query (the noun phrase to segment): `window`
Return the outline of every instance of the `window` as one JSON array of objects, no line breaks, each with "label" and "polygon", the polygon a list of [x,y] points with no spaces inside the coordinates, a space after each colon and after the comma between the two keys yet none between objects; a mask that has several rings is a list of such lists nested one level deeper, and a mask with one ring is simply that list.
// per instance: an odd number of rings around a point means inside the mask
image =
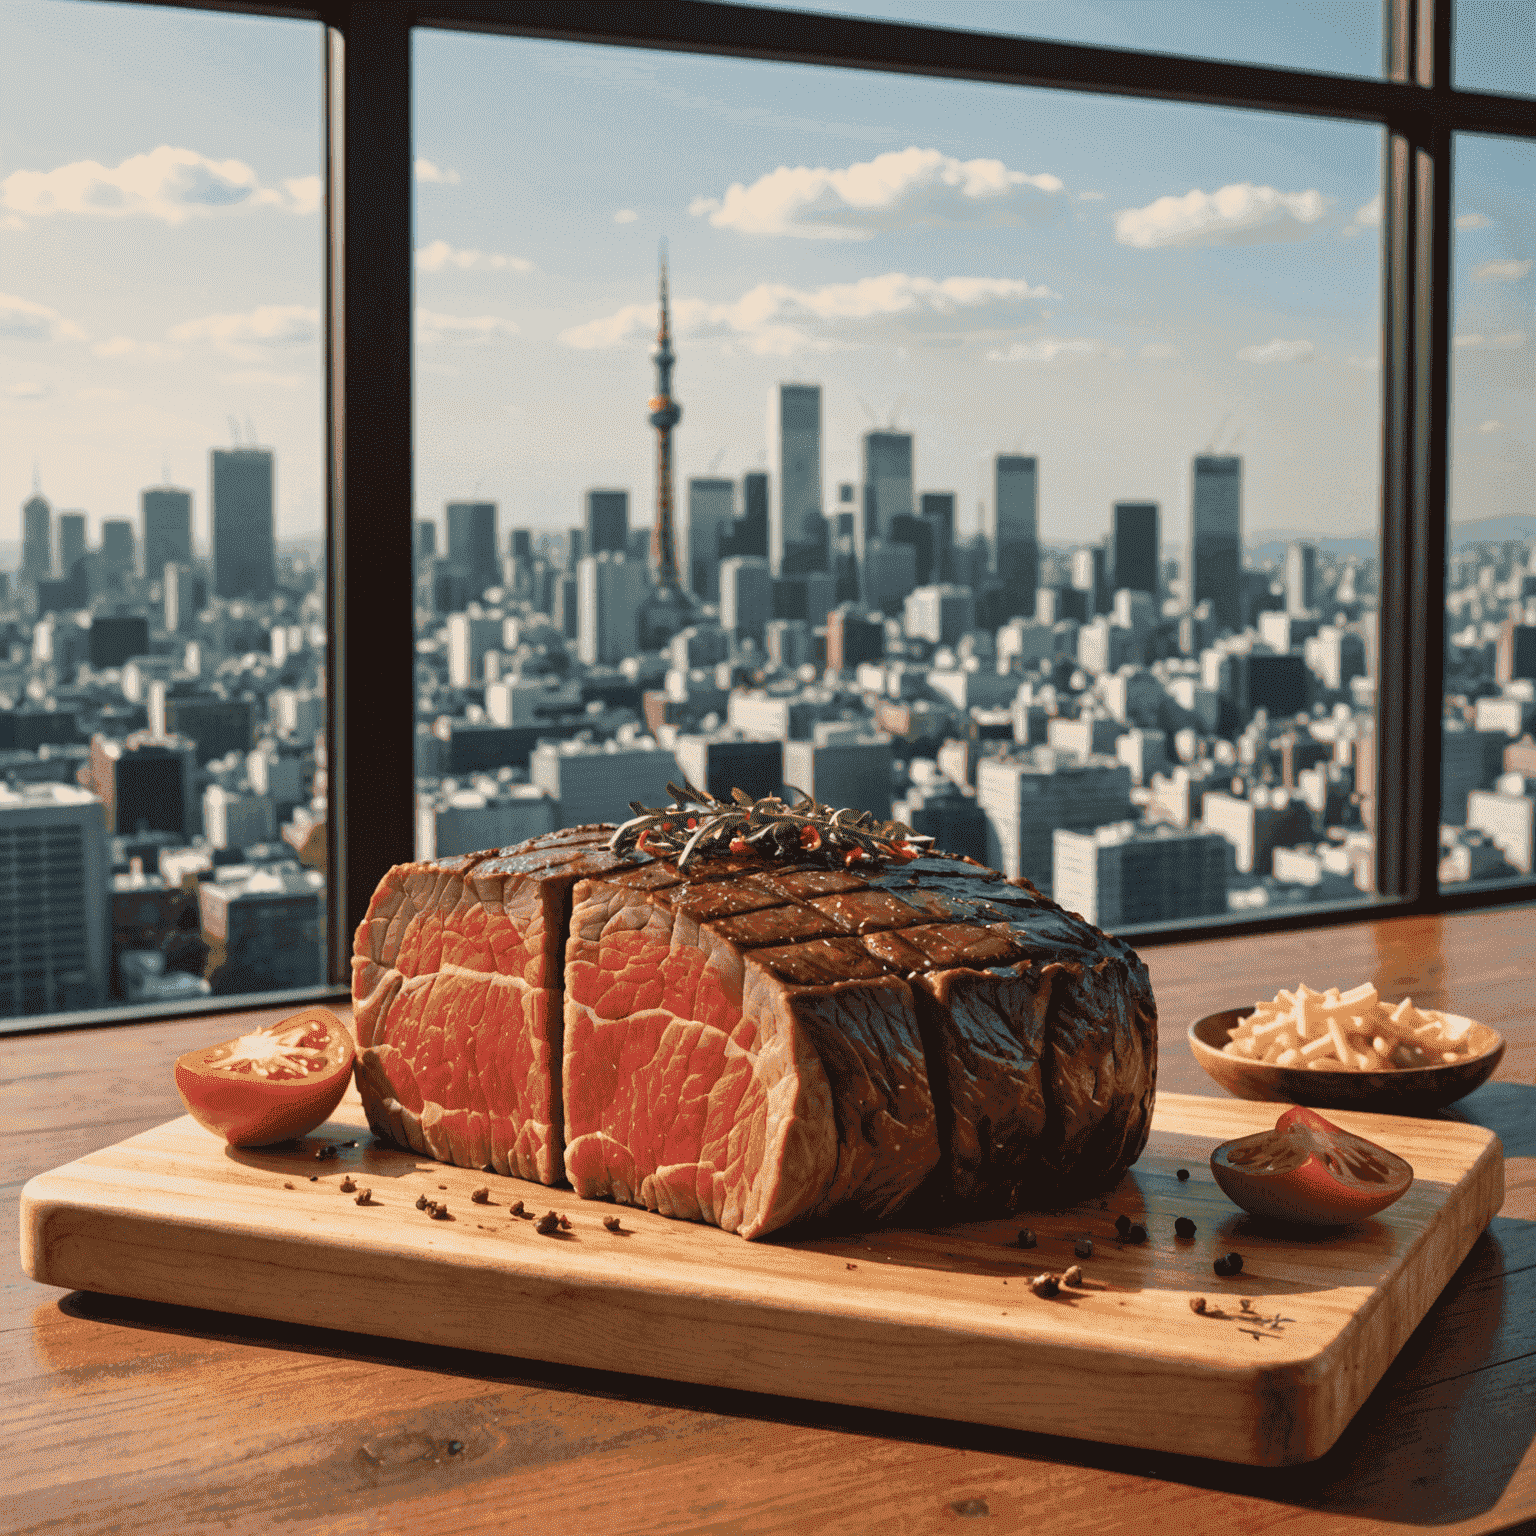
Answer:
[{"label": "window", "polygon": [[326,647],[321,349],[320,28],[311,23],[36,0],[8,7],[0,239],[7,294],[0,297],[0,463],[18,519],[5,599],[0,699],[0,1014],[15,1022],[99,1008],[211,1006],[224,997],[312,988],[325,983],[323,753]]},{"label": "window", "polygon": [[[1276,811],[1321,782],[1323,826],[1284,863],[1298,891],[1239,917],[1272,925],[1325,920],[1352,907],[1307,898],[1375,883],[1376,912],[1482,902],[1536,889],[1519,871],[1441,886],[1443,719],[1474,716],[1487,688],[1467,689],[1456,582],[1447,582],[1447,478],[1458,528],[1472,524],[1515,439],[1528,385],[1496,377],[1514,345],[1491,346],[1528,326],[1529,289],[1471,276],[1485,259],[1520,264],[1516,200],[1452,189],[1453,149],[1473,178],[1478,145],[1520,162],[1536,137],[1528,80],[1508,75],[1520,50],[1476,41],[1494,7],[1386,0],[1374,6],[947,7],[942,15],[897,9],[886,23],[806,8],[791,38],[782,13],[675,2],[655,12],[567,1],[417,0],[411,7],[354,6],[326,37],[324,215],[331,235],[322,297],[313,270],[305,295],[282,298],[320,311],[326,388],[329,977],[343,983],[351,931],[386,865],[414,844],[423,802],[472,814],[559,793],[562,819],[579,802],[578,749],[535,771],[538,735],[664,735],[731,727],[734,686],[768,715],[784,709],[771,663],[818,668],[819,688],[834,642],[810,617],[812,588],[852,605],[835,641],[855,691],[877,697],[884,725],[955,703],[943,690],[909,696],[904,665],[962,675],[960,707],[981,758],[987,731],[1016,727],[971,711],[969,678],[997,663],[933,596],[887,613],[879,576],[932,556],[954,529],[952,554],[988,537],[971,602],[1000,591],[1032,636],[1042,598],[1067,610],[1098,596],[1119,542],[1132,565],[1153,548],[1161,599],[1181,600],[1170,577],[1236,564],[1243,617],[1275,632],[1209,647],[1217,689],[1186,675],[1191,698],[1293,665],[1299,640],[1309,718],[1263,740],[1224,739]],[[679,651],[670,641],[627,652],[613,638],[636,594],[656,466],[638,391],[654,388],[647,334],[656,235],[670,235],[676,396],[673,514],[684,581],[702,606]],[[1069,220],[979,230],[933,219],[898,232],[854,220],[839,176],[886,152],[1059,180],[1060,194],[1037,179],[1007,186],[1065,202],[1102,189],[1104,201],[1077,198]],[[948,312],[913,295],[900,320],[918,333],[874,371],[849,312],[813,301],[864,276],[938,283]],[[31,410],[49,354],[28,339],[69,320],[97,342],[88,304],[72,316],[36,264],[3,357],[7,412]],[[1125,414],[1109,364],[1165,367],[1196,411],[1217,393],[1258,421],[1238,444],[1218,418],[1171,431],[1173,391],[1146,387],[1137,398],[1162,438]],[[931,345],[935,320],[974,315],[978,289],[944,290],[946,277],[1010,278],[1040,292],[1029,320]],[[778,211],[780,223],[837,223],[848,237],[731,227],[781,165],[827,182],[821,200]],[[444,756],[531,708],[536,730],[524,782]],[[1160,242],[1156,232],[1238,188],[1249,218],[1247,243]],[[304,115],[286,107],[262,146],[235,150],[275,218],[305,171],[267,160]],[[892,801],[942,797],[947,760],[892,737]],[[319,7],[262,3],[292,21],[194,18],[240,38],[312,36]],[[1124,430],[1082,447],[1090,383],[1113,379]],[[807,750],[867,729],[833,688],[836,717],[798,722]],[[195,23],[148,5],[68,9],[139,29]],[[1451,325],[1452,224],[1470,214],[1504,221],[1492,257],[1467,244],[1478,227],[1455,229],[1455,325]],[[79,22],[50,33],[54,54],[73,63],[109,51]],[[1013,436],[998,440],[993,416],[1009,393],[1048,380]],[[217,261],[180,290],[208,294],[196,312],[160,323],[241,312],[219,298]],[[718,632],[764,607],[762,643],[717,657]],[[1181,301],[1199,349],[1141,334]],[[579,180],[530,112],[538,102],[580,146]],[[862,651],[889,647],[883,692],[858,686]],[[765,349],[765,326],[815,339],[802,355]],[[872,125],[896,130],[894,148],[854,136],[835,154],[838,130]],[[30,497],[31,452],[9,465],[18,504]],[[545,212],[544,225],[523,228],[505,215],[512,198]],[[770,428],[751,425],[741,394],[773,399]],[[93,157],[90,147],[30,159],[52,168]],[[13,6],[25,37],[53,6]],[[196,234],[235,227],[233,215],[186,221]],[[983,45],[923,22],[996,31]],[[820,459],[820,506],[783,488],[805,487]],[[755,287],[767,294],[767,321],[740,308]],[[973,374],[1006,381],[977,407]],[[540,369],[554,367],[565,394],[544,396]],[[1492,579],[1513,602],[1508,554]],[[101,79],[121,85],[125,42]],[[1216,615],[1232,583],[1199,594]],[[101,215],[39,220],[58,232]],[[194,99],[250,105],[226,89]],[[1283,611],[1321,597],[1313,619]],[[1096,136],[1107,147],[1098,175],[1090,162]]]}]

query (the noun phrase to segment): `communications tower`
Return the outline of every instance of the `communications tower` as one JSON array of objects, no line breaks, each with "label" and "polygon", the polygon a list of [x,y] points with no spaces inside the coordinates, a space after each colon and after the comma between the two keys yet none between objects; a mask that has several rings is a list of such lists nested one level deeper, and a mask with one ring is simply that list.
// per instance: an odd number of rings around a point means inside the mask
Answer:
[{"label": "communications tower", "polygon": [[681,417],[682,408],[671,396],[671,379],[675,356],[671,346],[666,248],[663,241],[660,254],[659,277],[659,327],[654,359],[656,371],[655,393],[651,399],[649,420],[657,433],[657,463],[656,506],[651,545],[651,562],[657,587],[675,590],[679,584],[675,542],[672,449],[672,432]]}]

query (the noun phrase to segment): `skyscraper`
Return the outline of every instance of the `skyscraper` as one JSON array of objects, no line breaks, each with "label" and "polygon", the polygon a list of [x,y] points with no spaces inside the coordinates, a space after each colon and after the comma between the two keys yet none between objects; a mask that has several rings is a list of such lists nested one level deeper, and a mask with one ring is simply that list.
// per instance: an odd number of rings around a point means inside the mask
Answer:
[{"label": "skyscraper", "polygon": [[1208,600],[1218,626],[1235,631],[1243,627],[1241,580],[1241,459],[1236,456],[1199,455],[1193,459],[1191,519],[1185,572],[1191,609]]},{"label": "skyscraper", "polygon": [[35,487],[34,494],[23,504],[22,561],[19,574],[22,581],[35,583],[50,578],[52,570],[52,536],[51,527],[52,513],[50,504]]},{"label": "skyscraper", "polygon": [[1159,505],[1151,502],[1116,502],[1113,509],[1113,581],[1115,588],[1148,593],[1155,598],[1159,591]]},{"label": "skyscraper", "polygon": [[769,507],[769,477],[765,471],[745,473],[742,480],[742,515],[734,529],[729,553],[733,555],[766,558],[768,553]]},{"label": "skyscraper", "polygon": [[[76,579],[78,563],[87,555],[86,532],[86,514],[82,512],[61,512],[58,521],[59,572],[64,580]],[[84,587],[84,573],[80,572],[78,577],[80,588]]]},{"label": "skyscraper", "polygon": [[998,454],[995,461],[995,495],[990,509],[983,503],[984,533],[988,542],[992,571],[999,577],[1014,604],[1013,613],[1027,617],[1034,616],[1035,593],[1039,584],[1038,525],[1038,465],[1035,456]]},{"label": "skyscraper", "polygon": [[920,516],[933,524],[933,580],[946,582],[953,579],[953,555],[955,520],[955,494],[951,492],[925,492],[920,497]]},{"label": "skyscraper", "polygon": [[672,434],[682,415],[682,406],[671,396],[671,380],[675,359],[670,340],[668,279],[665,250],[663,246],[659,267],[659,316],[657,344],[653,357],[656,373],[655,393],[650,400],[649,420],[657,433],[657,469],[655,517],[652,531],[650,561],[656,585],[664,590],[677,587],[679,580],[674,522],[674,498],[672,448]]},{"label": "skyscraper", "polygon": [[266,599],[275,588],[274,456],[270,449],[238,447],[210,451],[210,501],[215,595],[219,597]]},{"label": "skyscraper", "polygon": [[1287,544],[1285,564],[1285,612],[1292,617],[1301,617],[1309,614],[1316,604],[1316,546],[1306,542],[1292,541]]},{"label": "skyscraper", "polygon": [[107,586],[119,587],[125,578],[134,574],[136,567],[135,539],[132,524],[127,520],[108,519],[102,522],[102,560]]},{"label": "skyscraper", "polygon": [[913,460],[913,440],[910,434],[887,431],[873,431],[863,435],[864,502],[863,538],[865,543],[874,540],[889,540],[893,518],[912,516],[914,511]]},{"label": "skyscraper", "polygon": [[192,528],[192,495],[190,491],[171,487],[146,488],[141,494],[143,533],[144,572],[151,581],[159,579],[167,562],[191,567],[193,561]]},{"label": "skyscraper", "polygon": [[584,505],[583,549],[576,558],[603,553],[626,554],[629,531],[628,490],[593,488],[585,492]]},{"label": "skyscraper", "polygon": [[688,515],[685,546],[690,589],[697,595],[710,601],[719,601],[719,563],[734,523],[735,483],[728,479],[693,477],[688,481]]},{"label": "skyscraper", "polygon": [[786,555],[795,556],[817,542],[822,506],[821,430],[821,387],[817,384],[780,384],[769,396],[768,427],[770,464],[778,470],[770,505],[769,532],[769,560],[774,575],[784,574]]},{"label": "skyscraper", "polygon": [[493,502],[449,502],[447,508],[448,561],[467,575],[470,598],[478,599],[488,587],[499,583],[497,520],[497,504]]}]

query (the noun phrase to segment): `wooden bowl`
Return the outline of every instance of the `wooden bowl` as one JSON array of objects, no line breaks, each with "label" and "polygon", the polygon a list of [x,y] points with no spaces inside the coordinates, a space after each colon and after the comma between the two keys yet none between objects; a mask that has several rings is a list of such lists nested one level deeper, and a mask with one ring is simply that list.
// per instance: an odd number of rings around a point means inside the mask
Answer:
[{"label": "wooden bowl", "polygon": [[[1474,1091],[1492,1075],[1504,1055],[1505,1041],[1497,1031],[1473,1021],[1469,1037],[1474,1053],[1462,1061],[1433,1066],[1377,1071],[1313,1071],[1258,1062],[1224,1052],[1223,1047],[1237,1022],[1254,1011],[1252,1005],[1208,1015],[1191,1024],[1187,1035],[1194,1056],[1216,1083],[1240,1099],[1304,1104],[1310,1107],[1415,1116],[1438,1110]],[[1463,1022],[1456,1016],[1444,1016],[1456,1023]]]}]

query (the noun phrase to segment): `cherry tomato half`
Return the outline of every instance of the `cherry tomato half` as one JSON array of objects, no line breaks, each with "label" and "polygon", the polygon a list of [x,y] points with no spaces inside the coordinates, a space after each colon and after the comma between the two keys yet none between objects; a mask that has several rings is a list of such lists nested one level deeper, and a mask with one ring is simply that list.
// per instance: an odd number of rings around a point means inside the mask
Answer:
[{"label": "cherry tomato half", "polygon": [[1274,1129],[1223,1143],[1211,1153],[1210,1164],[1215,1180],[1231,1200],[1252,1214],[1311,1225],[1340,1226],[1374,1215],[1398,1200],[1413,1183],[1413,1169],[1406,1161],[1374,1143],[1341,1129],[1313,1110],[1298,1105],[1281,1114]]},{"label": "cherry tomato half", "polygon": [[355,1051],[350,1032],[336,1015],[323,1007],[310,1007],[281,1022],[214,1046],[182,1054],[175,1064],[175,1084],[191,1116],[234,1146],[260,1146],[303,1136],[327,1120],[347,1090]]}]

